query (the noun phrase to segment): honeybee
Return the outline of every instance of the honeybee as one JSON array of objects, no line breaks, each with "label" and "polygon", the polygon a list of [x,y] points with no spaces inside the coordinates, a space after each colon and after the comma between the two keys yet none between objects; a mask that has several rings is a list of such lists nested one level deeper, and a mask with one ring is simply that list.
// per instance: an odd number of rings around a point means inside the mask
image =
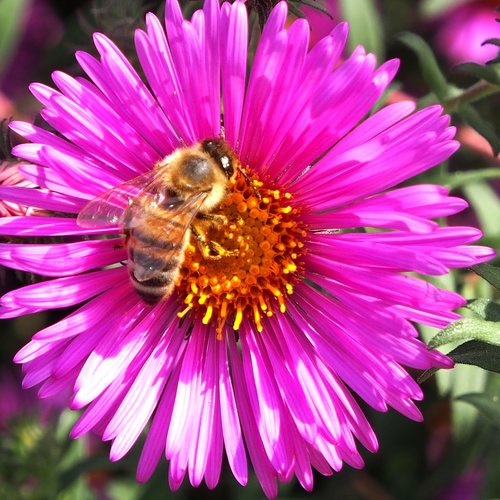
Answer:
[{"label": "honeybee", "polygon": [[235,154],[223,139],[215,138],[206,140],[191,147],[180,148],[157,163],[152,170],[105,192],[85,205],[77,217],[77,223],[83,227],[120,226],[124,232],[128,255],[127,266],[132,283],[138,293],[147,304],[154,304],[172,294],[185,258],[185,251],[193,234],[205,258],[217,259],[232,254],[215,242],[207,240],[203,227],[207,224],[223,224],[228,221],[224,216],[212,213],[224,199],[228,190],[228,182],[234,178],[240,168]]}]

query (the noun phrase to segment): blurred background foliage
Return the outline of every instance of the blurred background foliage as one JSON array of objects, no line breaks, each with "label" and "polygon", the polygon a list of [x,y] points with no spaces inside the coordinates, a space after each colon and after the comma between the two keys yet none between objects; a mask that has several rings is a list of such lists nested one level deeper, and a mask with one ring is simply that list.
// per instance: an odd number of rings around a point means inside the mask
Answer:
[{"label": "blurred background foliage", "polygon": [[[425,417],[424,424],[411,422],[393,411],[383,415],[363,406],[381,442],[378,455],[365,454],[366,466],[362,471],[347,467],[330,479],[317,475],[314,493],[308,495],[294,481],[280,487],[280,498],[366,499],[370,500],[409,499],[466,500],[500,498],[500,291],[500,272],[497,261],[432,279],[437,285],[461,293],[470,301],[463,311],[464,319],[439,333],[429,328],[421,328],[424,339],[445,352],[451,352],[457,364],[454,370],[423,374],[413,372],[423,385],[426,399],[419,405]],[[396,57],[401,60],[400,72],[378,106],[404,99],[414,99],[419,107],[440,102],[449,113],[462,146],[452,159],[411,182],[441,183],[470,202],[470,208],[442,223],[454,225],[476,225],[484,231],[484,244],[500,249],[500,118],[499,114],[500,64],[497,56],[500,43],[500,24],[495,22],[495,0],[455,0],[306,0],[289,2],[291,13],[310,19],[312,42],[324,35],[341,19],[351,22],[349,50],[361,43],[381,60]],[[2,322],[2,346],[0,350],[0,499],[100,499],[133,500],[169,498],[182,499],[251,499],[263,497],[255,477],[245,489],[237,485],[226,467],[217,490],[195,489],[185,484],[176,494],[168,491],[165,462],[147,484],[139,484],[134,480],[140,445],[118,464],[107,460],[108,446],[92,436],[76,441],[68,440],[68,432],[78,415],[65,409],[61,399],[38,400],[35,390],[22,391],[20,374],[11,362],[14,354],[36,331],[66,315],[69,311],[56,311]],[[142,26],[146,10],[162,13],[162,0],[0,0],[0,119],[19,118],[39,123],[38,106],[26,87],[32,81],[50,82],[50,73],[57,69],[80,75],[73,54],[78,48],[93,52],[91,33],[98,30],[112,37],[134,63],[133,30]],[[271,0],[247,0],[252,15],[251,43],[255,46],[261,26],[275,2]],[[0,287],[2,293],[38,278],[0,268]],[[13,138],[2,132],[2,171],[11,165],[8,151]],[[186,16],[200,6],[198,1],[183,0]]]}]

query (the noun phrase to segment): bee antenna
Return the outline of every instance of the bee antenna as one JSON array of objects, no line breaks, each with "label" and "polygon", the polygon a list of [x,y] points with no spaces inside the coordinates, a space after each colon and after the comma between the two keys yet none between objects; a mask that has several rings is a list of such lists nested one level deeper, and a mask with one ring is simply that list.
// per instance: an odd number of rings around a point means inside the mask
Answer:
[{"label": "bee antenna", "polygon": [[259,191],[256,187],[253,182],[250,178],[245,170],[240,166],[239,165],[238,169],[254,192],[255,196],[261,201],[262,197]]}]

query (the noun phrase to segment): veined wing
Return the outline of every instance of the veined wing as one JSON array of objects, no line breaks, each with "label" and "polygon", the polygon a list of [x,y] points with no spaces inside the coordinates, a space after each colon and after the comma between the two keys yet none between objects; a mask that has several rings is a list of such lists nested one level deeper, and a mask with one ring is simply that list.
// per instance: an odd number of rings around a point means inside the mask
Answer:
[{"label": "veined wing", "polygon": [[144,210],[152,209],[163,201],[165,190],[168,188],[163,180],[161,173],[155,168],[130,180],[116,186],[102,193],[87,203],[80,212],[77,218],[77,224],[81,226],[90,228],[106,226],[119,226],[124,227],[124,222],[131,207],[135,205],[142,206]]}]

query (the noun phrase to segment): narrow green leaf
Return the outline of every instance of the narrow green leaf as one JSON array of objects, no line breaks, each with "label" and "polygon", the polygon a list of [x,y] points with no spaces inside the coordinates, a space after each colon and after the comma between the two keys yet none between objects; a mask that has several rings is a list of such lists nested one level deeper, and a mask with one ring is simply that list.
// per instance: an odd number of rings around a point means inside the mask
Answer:
[{"label": "narrow green leaf", "polygon": [[473,265],[471,269],[477,274],[487,281],[494,287],[498,290],[500,290],[500,268],[489,264],[483,263],[474,266]]},{"label": "narrow green leaf", "polygon": [[466,440],[475,432],[475,428],[479,413],[476,409],[462,402],[456,400],[456,398],[464,394],[471,393],[480,393],[484,392],[489,372],[476,366],[464,364],[457,364],[453,370],[442,370],[441,373],[450,373],[451,377],[451,389],[449,394],[452,400],[451,403],[452,431],[454,439],[458,442]]},{"label": "narrow green leaf", "polygon": [[500,178],[500,168],[488,168],[466,171],[459,171],[450,173],[445,177],[441,176],[438,183],[444,184],[451,190],[460,188],[470,183],[483,180]]},{"label": "narrow green leaf", "polygon": [[493,150],[494,155],[497,156],[500,152],[500,141],[492,125],[481,116],[477,111],[477,110],[470,105],[463,104],[458,107],[458,112],[465,122],[475,129],[478,132],[489,142]]},{"label": "narrow green leaf", "polygon": [[455,7],[460,3],[466,3],[468,0],[423,0],[419,2],[419,10],[422,16],[429,18],[433,18],[443,13],[450,8]]},{"label": "narrow green leaf", "polygon": [[500,373],[500,346],[474,340],[471,340],[462,344],[451,351],[448,355],[453,359],[455,363],[473,365],[493,372]]},{"label": "narrow green leaf", "polygon": [[466,402],[474,406],[493,424],[500,427],[500,397],[497,395],[490,395],[479,393],[469,393],[457,397],[457,400]]},{"label": "narrow green leaf", "polygon": [[438,369],[436,368],[426,369],[418,378],[417,376],[417,382],[420,384],[424,383],[426,381],[431,377],[438,372]]},{"label": "narrow green leaf", "polygon": [[464,318],[459,320],[440,331],[429,343],[429,348],[435,348],[451,342],[458,342],[466,340],[481,340],[490,344],[500,345],[500,323],[496,323],[491,321],[486,321],[479,318]]},{"label": "narrow green leaf", "polygon": [[448,97],[450,97],[450,89],[448,83],[440,69],[432,50],[425,40],[416,34],[409,32],[404,32],[397,35],[397,38],[408,47],[415,52],[418,58],[421,71],[425,81],[433,93],[438,97],[440,101],[444,101]]},{"label": "narrow green leaf", "polygon": [[478,299],[470,300],[466,307],[485,320],[489,321],[493,321],[500,322],[500,305],[491,300],[483,298]]},{"label": "narrow green leaf", "polygon": [[496,236],[500,235],[500,201],[496,192],[491,185],[484,181],[476,181],[463,186],[463,190],[466,198],[470,203],[476,214],[479,220],[480,226],[486,236]]},{"label": "narrow green leaf", "polygon": [[340,10],[342,14],[342,18],[348,21],[350,26],[349,43],[349,49],[352,50],[358,45],[362,45],[370,52],[374,52],[381,61],[384,57],[384,32],[382,22],[379,11],[374,0],[340,0]]},{"label": "narrow green leaf", "polygon": [[27,3],[27,0],[0,0],[0,73],[9,61],[9,56],[16,42],[20,35],[20,28]]},{"label": "narrow green leaf", "polygon": [[492,65],[487,66],[472,62],[468,62],[457,65],[453,68],[461,73],[465,73],[473,76],[479,79],[482,79],[490,83],[496,84],[500,84],[500,75],[497,68]]}]

